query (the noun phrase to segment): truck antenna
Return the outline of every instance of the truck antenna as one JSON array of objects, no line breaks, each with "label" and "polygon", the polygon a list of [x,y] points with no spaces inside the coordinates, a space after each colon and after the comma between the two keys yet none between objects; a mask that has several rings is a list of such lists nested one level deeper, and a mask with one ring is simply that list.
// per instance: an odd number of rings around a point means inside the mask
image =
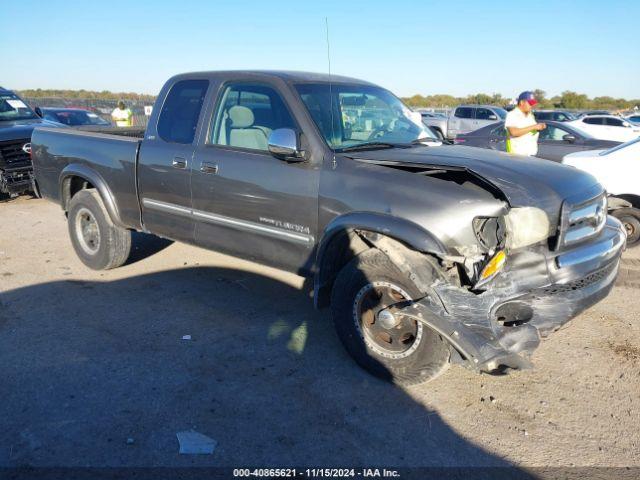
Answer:
[{"label": "truck antenna", "polygon": [[328,70],[329,82],[329,105],[330,109],[331,131],[331,146],[333,154],[332,166],[335,170],[337,164],[336,160],[334,144],[335,140],[335,127],[332,88],[331,63],[330,52],[329,29],[328,17],[325,17],[326,36],[327,52]]}]

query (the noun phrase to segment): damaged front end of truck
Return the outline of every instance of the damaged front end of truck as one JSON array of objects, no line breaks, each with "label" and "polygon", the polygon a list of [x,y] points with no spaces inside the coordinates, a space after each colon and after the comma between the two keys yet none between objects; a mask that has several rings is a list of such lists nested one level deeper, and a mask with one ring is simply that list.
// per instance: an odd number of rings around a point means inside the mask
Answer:
[{"label": "damaged front end of truck", "polygon": [[[467,234],[447,239],[447,254],[438,256],[407,250],[402,244],[378,234],[361,233],[369,244],[383,251],[412,279],[424,294],[422,298],[389,307],[389,314],[409,317],[435,331],[452,346],[452,359],[476,371],[490,372],[506,368],[526,368],[531,366],[529,357],[538,346],[541,339],[605,297],[613,287],[626,237],[620,222],[607,215],[606,193],[597,183],[566,196],[540,194],[532,195],[532,186],[522,186],[508,180],[508,175],[488,175],[460,165],[381,161],[369,158],[359,160],[443,180],[489,190],[503,208],[497,210],[494,203],[487,215],[479,214],[476,206]],[[426,266],[443,274],[420,276]]]}]

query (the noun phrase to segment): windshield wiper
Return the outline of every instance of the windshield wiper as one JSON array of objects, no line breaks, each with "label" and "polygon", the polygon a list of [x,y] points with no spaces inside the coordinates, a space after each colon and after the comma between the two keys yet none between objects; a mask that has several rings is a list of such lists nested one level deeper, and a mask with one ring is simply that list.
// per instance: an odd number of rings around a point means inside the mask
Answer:
[{"label": "windshield wiper", "polygon": [[425,142],[438,143],[442,142],[439,139],[431,137],[423,137],[413,140],[411,143],[412,145],[421,144]]},{"label": "windshield wiper", "polygon": [[395,148],[408,148],[408,144],[402,144],[383,142],[369,142],[342,148],[337,151],[342,152],[365,150],[372,149]]}]

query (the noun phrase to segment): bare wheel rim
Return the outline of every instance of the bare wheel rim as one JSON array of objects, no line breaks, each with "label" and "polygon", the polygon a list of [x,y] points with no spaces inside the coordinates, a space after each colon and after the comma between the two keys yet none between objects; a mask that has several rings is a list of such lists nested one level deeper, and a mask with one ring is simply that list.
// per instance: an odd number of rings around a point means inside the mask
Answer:
[{"label": "bare wheel rim", "polygon": [[362,287],[355,297],[353,305],[353,320],[357,329],[369,349],[384,357],[392,359],[400,359],[410,356],[419,346],[423,333],[423,325],[401,314],[398,310],[408,304],[411,300],[409,294],[398,286],[388,282],[373,282]]},{"label": "bare wheel rim", "polygon": [[92,212],[86,208],[82,207],[77,211],[75,219],[75,223],[76,237],[80,246],[84,252],[90,255],[95,255],[98,251],[100,247],[100,230],[97,222]]},{"label": "bare wheel rim", "polygon": [[632,222],[628,221],[624,221],[623,224],[626,230],[628,238],[634,235],[636,230],[635,227],[635,226]]}]

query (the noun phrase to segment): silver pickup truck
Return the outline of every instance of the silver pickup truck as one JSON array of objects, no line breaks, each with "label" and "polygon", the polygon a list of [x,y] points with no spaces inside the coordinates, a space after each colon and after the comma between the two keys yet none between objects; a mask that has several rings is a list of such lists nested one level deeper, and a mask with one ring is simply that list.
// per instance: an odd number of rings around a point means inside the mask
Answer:
[{"label": "silver pickup truck", "polygon": [[491,105],[474,105],[460,105],[452,110],[449,115],[442,115],[430,112],[424,109],[416,109],[421,114],[423,123],[431,129],[439,138],[447,140],[453,140],[459,135],[469,133],[497,122],[505,120],[507,112],[502,108]]},{"label": "silver pickup truck", "polygon": [[351,78],[305,73],[266,71],[242,72],[194,72],[171,78],[160,92],[146,131],[117,129],[98,132],[37,128],[31,140],[37,188],[42,195],[60,204],[67,215],[69,233],[76,253],[89,268],[104,269],[123,265],[131,249],[131,231],[149,232],[271,265],[312,278],[316,307],[330,306],[339,338],[356,361],[373,374],[405,385],[433,379],[450,363],[459,363],[477,372],[529,366],[528,357],[543,337],[607,295],[614,283],[626,237],[619,221],[606,215],[606,192],[592,176],[567,166],[468,147],[442,145],[397,97],[381,87]]}]

